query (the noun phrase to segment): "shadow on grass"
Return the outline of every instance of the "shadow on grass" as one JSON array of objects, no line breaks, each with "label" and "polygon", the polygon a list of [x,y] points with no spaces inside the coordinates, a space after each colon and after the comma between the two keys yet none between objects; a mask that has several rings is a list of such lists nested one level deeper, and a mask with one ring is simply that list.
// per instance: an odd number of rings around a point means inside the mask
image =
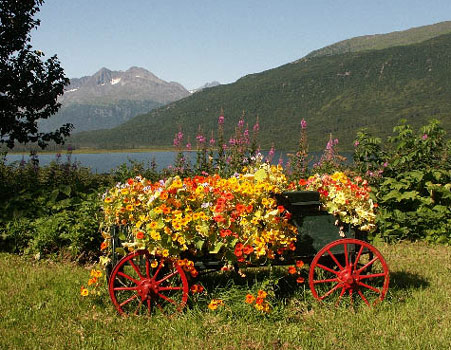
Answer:
[{"label": "shadow on grass", "polygon": [[266,266],[264,267],[259,267],[240,269],[240,274],[233,271],[223,272],[214,272],[202,275],[195,283],[201,283],[208,291],[234,288],[250,291],[257,285],[259,289],[263,285],[270,285],[274,290],[277,299],[288,299],[296,293],[303,284],[297,283],[296,279],[300,276],[304,278],[306,284],[308,277],[308,271],[303,269],[300,275],[289,275],[286,267],[274,266],[271,268]]},{"label": "shadow on grass", "polygon": [[394,272],[390,272],[390,288],[392,291],[412,289],[417,289],[429,287],[430,283],[422,277],[417,274],[412,273],[403,271],[396,271]]}]

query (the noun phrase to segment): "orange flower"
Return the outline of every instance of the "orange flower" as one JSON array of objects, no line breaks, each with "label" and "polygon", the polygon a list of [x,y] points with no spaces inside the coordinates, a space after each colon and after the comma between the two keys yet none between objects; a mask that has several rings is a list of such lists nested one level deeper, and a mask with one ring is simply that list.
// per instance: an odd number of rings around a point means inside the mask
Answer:
[{"label": "orange flower", "polygon": [[296,263],[296,267],[298,268],[302,268],[304,266],[304,262],[301,260],[297,260]]},{"label": "orange flower", "polygon": [[95,284],[97,282],[97,278],[94,277],[88,280],[88,286]]},{"label": "orange flower", "polygon": [[296,281],[298,283],[304,283],[305,279],[302,277],[298,277]]},{"label": "orange flower", "polygon": [[257,297],[261,299],[265,299],[267,296],[267,292],[263,290],[259,290],[257,296]]},{"label": "orange flower", "polygon": [[297,272],[296,267],[294,266],[289,266],[288,270],[289,274],[296,274]]},{"label": "orange flower", "polygon": [[100,249],[103,250],[107,248],[108,247],[108,243],[104,241],[104,242],[101,243]]},{"label": "orange flower", "polygon": [[199,273],[198,272],[196,269],[192,268],[192,270],[190,272],[191,276],[195,278],[196,277],[197,277]]},{"label": "orange flower", "polygon": [[134,180],[131,178],[130,179],[129,178],[127,182],[129,185],[133,185],[134,184]]},{"label": "orange flower", "polygon": [[251,294],[247,294],[246,297],[245,302],[249,304],[251,304],[255,301],[255,297]]},{"label": "orange flower", "polygon": [[278,209],[279,213],[283,213],[285,210],[284,206],[283,205],[279,205],[278,207],[277,205],[277,211]]},{"label": "orange flower", "polygon": [[140,231],[138,231],[136,235],[136,238],[139,239],[143,239],[144,237],[144,232]]}]

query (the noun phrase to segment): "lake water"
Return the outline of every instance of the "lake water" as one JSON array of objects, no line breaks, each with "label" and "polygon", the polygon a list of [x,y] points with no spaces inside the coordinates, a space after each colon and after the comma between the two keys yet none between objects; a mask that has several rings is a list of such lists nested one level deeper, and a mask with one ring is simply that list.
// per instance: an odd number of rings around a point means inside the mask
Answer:
[{"label": "lake water", "polygon": [[[158,170],[164,169],[173,164],[177,153],[170,151],[157,151],[153,152],[122,152],[100,153],[92,153],[74,154],[70,155],[71,162],[75,162],[84,167],[88,167],[95,173],[107,173],[125,163],[130,164],[130,160],[139,162],[143,162],[145,166],[150,166],[151,161],[155,160]],[[10,164],[14,162],[27,162],[31,159],[28,155],[16,154],[7,154],[5,163]],[[56,160],[56,154],[38,154],[39,165],[47,165],[52,161]],[[275,155],[273,159],[273,163],[277,163],[281,155],[285,164],[288,158],[285,151],[276,151]],[[186,152],[185,154],[190,158],[193,164],[196,159],[196,152]],[[69,155],[62,154],[59,162],[66,162]],[[311,152],[311,156],[318,158],[322,152]],[[352,159],[352,154],[344,154],[348,159]],[[261,152],[266,156],[267,152]]]}]

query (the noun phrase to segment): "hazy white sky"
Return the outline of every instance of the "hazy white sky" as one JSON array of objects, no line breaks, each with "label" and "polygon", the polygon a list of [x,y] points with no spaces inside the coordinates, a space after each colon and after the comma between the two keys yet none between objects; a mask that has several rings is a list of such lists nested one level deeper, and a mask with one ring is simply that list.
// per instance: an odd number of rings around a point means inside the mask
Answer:
[{"label": "hazy white sky", "polygon": [[41,19],[41,26],[32,35],[34,48],[42,50],[49,56],[56,53],[61,61],[66,73],[69,78],[91,75],[104,66],[113,70],[125,70],[132,66],[144,67],[166,81],[177,81],[190,90],[214,79],[223,83],[230,83],[245,75],[273,68],[300,58],[312,51],[338,41],[361,35],[383,33],[451,20],[451,0],[252,0],[46,0],[37,17]]}]

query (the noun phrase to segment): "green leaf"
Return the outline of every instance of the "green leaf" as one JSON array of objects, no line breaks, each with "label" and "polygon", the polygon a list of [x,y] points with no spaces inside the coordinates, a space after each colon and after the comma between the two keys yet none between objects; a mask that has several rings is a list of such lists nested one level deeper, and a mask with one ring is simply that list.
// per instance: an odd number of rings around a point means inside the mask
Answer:
[{"label": "green leaf", "polygon": [[213,249],[209,251],[212,254],[217,254],[224,245],[224,243],[223,242],[219,242],[217,243],[216,243]]}]

